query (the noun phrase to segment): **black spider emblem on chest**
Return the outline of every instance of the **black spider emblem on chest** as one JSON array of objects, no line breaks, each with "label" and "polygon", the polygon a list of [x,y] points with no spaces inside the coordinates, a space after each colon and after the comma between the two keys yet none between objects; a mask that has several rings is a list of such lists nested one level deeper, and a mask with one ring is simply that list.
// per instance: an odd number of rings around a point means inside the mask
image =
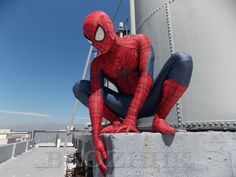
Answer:
[{"label": "black spider emblem on chest", "polygon": [[118,76],[120,76],[124,78],[126,78],[127,77],[135,74],[135,70],[134,69],[130,69],[130,68],[126,66],[127,67],[119,68],[121,69],[116,68],[115,70],[115,74]]}]

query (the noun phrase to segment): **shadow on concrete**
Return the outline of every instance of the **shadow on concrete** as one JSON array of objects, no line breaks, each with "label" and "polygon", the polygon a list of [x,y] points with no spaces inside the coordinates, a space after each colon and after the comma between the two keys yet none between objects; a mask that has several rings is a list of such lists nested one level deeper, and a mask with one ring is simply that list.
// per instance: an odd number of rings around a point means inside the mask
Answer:
[{"label": "shadow on concrete", "polygon": [[175,135],[163,134],[162,135],[162,139],[166,146],[171,146],[173,142]]}]

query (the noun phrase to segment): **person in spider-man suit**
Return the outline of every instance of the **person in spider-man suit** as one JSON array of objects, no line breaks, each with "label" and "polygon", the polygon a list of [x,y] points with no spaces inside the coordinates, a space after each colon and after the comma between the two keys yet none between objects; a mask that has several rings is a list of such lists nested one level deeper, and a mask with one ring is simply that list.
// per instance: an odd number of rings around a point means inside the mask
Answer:
[{"label": "person in spider-man suit", "polygon": [[[101,11],[96,11],[86,16],[83,27],[84,35],[97,49],[101,53],[91,62],[90,75],[90,81],[83,80],[76,83],[73,89],[74,94],[77,99],[89,108],[92,126],[93,139],[96,159],[101,172],[105,175],[107,168],[103,161],[107,156],[103,142],[100,137],[100,133],[138,132],[136,125],[137,118],[154,116],[152,127],[152,131],[169,134],[175,134],[176,130],[167,123],[165,119],[172,108],[187,88],[191,79],[192,69],[192,60],[190,55],[180,52],[171,55],[171,56],[165,64],[157,77],[153,79],[154,62],[155,58],[150,39],[146,35],[142,34],[120,38],[116,35],[113,25],[107,14]],[[104,86],[104,77],[114,83],[118,90],[118,93]],[[110,125],[102,129],[101,128],[102,117],[110,121]]]}]

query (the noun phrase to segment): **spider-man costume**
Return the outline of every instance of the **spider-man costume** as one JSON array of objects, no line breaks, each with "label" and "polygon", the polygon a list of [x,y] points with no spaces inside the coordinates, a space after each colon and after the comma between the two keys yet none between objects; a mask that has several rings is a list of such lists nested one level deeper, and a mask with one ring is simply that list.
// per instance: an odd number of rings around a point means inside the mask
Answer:
[{"label": "spider-man costume", "polygon": [[[105,175],[107,169],[102,159],[106,159],[107,157],[103,142],[100,137],[100,133],[123,132],[139,132],[136,128],[136,120],[141,117],[154,116],[152,128],[152,131],[157,132],[171,134],[175,134],[176,130],[167,123],[165,119],[171,109],[182,95],[187,88],[191,79],[192,69],[192,60],[190,56],[181,52],[173,54],[168,60],[162,69],[157,78],[153,78],[154,62],[155,58],[150,39],[146,35],[142,34],[120,38],[116,35],[113,24],[107,15],[101,11],[95,11],[87,16],[84,22],[83,28],[85,37],[97,48],[100,53],[92,62],[90,70],[90,81],[83,80],[75,84],[73,90],[76,98],[89,108],[92,126],[96,159],[101,172]],[[118,93],[104,86],[104,77],[114,83],[118,90]],[[102,116],[112,123],[101,130],[101,124]]]}]

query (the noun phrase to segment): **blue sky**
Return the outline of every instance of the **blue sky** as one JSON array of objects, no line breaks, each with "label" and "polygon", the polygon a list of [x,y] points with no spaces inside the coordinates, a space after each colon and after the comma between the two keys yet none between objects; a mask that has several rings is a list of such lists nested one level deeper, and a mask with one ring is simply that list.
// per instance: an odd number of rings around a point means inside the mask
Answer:
[{"label": "blue sky", "polygon": [[[75,82],[81,79],[86,57],[90,46],[83,36],[82,27],[83,21],[87,14],[95,10],[104,10],[109,16],[113,16],[119,0],[26,0],[0,0],[0,128],[38,124],[47,124],[66,123],[70,117],[72,109],[75,99],[72,92],[72,88]],[[119,21],[124,21],[125,18],[129,16],[129,6],[128,1],[123,0],[122,5],[114,24],[117,26]],[[80,104],[76,122],[80,123],[85,121],[89,118],[87,109]],[[87,78],[90,77],[88,72]]]}]

